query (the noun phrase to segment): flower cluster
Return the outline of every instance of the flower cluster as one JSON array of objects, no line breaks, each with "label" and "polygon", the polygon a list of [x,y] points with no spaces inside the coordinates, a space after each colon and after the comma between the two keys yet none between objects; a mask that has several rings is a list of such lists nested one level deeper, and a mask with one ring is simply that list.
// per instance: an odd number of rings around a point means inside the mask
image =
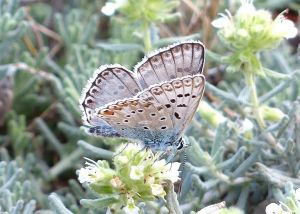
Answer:
[{"label": "flower cluster", "polygon": [[137,1],[133,0],[114,0],[107,2],[104,6],[101,11],[106,15],[110,16],[114,14],[117,10],[120,12],[130,20],[133,21],[138,21],[142,20],[150,22],[163,21],[172,18],[175,14],[171,13],[175,7],[179,5],[179,1],[175,0],[169,1],[163,0],[141,0]]},{"label": "flower cluster", "polygon": [[297,29],[292,21],[286,19],[284,15],[285,11],[278,15],[273,21],[271,13],[265,10],[256,10],[256,9],[250,0],[241,0],[241,6],[234,16],[228,11],[225,12],[228,14],[219,14],[222,16],[212,22],[213,27],[219,28],[218,34],[222,42],[231,48],[235,50],[235,54],[226,60],[232,65],[229,69],[235,71],[240,69],[244,66],[249,66],[247,69],[258,74],[263,74],[261,71],[261,66],[259,61],[256,57],[255,54],[260,51],[276,47],[283,38],[291,38],[297,35]]},{"label": "flower cluster", "polygon": [[285,203],[281,202],[279,203],[281,204],[272,203],[267,206],[265,210],[266,212],[266,214],[287,214],[296,213],[300,213],[300,188],[299,188],[295,191],[292,192],[294,193],[290,196],[286,197],[286,199]]},{"label": "flower cluster", "polygon": [[113,200],[109,207],[116,209],[120,209],[124,206],[123,210],[128,213],[137,213],[139,209],[137,204],[142,201],[149,201],[153,200],[157,197],[164,197],[166,193],[163,187],[166,180],[169,180],[174,183],[179,180],[179,170],[180,163],[176,162],[167,164],[165,160],[159,160],[159,154],[153,154],[151,150],[141,150],[136,144],[130,144],[114,158],[115,169],[111,169],[107,161],[99,161],[95,162],[91,160],[87,159],[86,167],[79,170],[79,181],[82,183],[86,183],[90,186],[92,190],[102,196],[113,196],[118,200]]}]

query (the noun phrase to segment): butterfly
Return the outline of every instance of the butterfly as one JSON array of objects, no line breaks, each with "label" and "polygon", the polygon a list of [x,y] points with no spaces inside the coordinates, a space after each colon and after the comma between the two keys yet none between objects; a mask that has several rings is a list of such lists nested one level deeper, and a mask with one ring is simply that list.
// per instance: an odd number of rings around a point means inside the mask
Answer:
[{"label": "butterfly", "polygon": [[135,67],[133,72],[118,64],[102,66],[94,72],[94,76],[90,79],[82,93],[80,104],[83,116],[84,125],[88,126],[88,133],[95,135],[111,137],[122,137],[139,140],[146,148],[150,148],[154,151],[164,151],[168,148],[175,150],[181,150],[184,146],[184,142],[182,136],[193,117],[200,101],[203,95],[205,84],[205,78],[202,74],[204,63],[204,53],[205,49],[203,43],[196,41],[188,41],[177,43],[153,52],[148,55],[139,63]]}]

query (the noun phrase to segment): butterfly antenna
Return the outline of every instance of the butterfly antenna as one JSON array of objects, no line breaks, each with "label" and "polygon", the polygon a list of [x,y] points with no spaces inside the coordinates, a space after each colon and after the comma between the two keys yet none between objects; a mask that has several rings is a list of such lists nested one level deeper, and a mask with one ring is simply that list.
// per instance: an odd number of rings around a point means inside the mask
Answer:
[{"label": "butterfly antenna", "polygon": [[181,193],[183,180],[182,176],[184,171],[187,158],[186,148],[184,148],[183,161],[182,165],[181,178],[179,185],[178,193],[180,197],[181,195]]}]

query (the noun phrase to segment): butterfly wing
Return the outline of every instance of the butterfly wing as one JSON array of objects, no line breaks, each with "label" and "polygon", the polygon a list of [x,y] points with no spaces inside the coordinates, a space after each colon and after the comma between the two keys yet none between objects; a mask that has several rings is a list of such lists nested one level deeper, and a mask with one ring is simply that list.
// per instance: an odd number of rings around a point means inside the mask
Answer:
[{"label": "butterfly wing", "polygon": [[103,121],[95,115],[95,109],[104,105],[111,102],[122,99],[132,97],[138,93],[140,89],[133,75],[130,71],[119,65],[112,65],[108,66],[102,67],[95,71],[94,75],[89,81],[86,87],[83,91],[80,101],[81,109],[83,113],[84,123],[88,125],[94,126],[103,125]]},{"label": "butterfly wing", "polygon": [[204,46],[201,42],[189,41],[188,42],[178,43],[162,49],[151,54],[144,58],[135,68],[135,72],[138,80],[141,85],[144,89],[149,87],[160,82],[167,81],[180,77],[197,74],[201,74],[203,69],[204,59]]},{"label": "butterfly wing", "polygon": [[154,143],[153,144],[157,143],[165,138],[171,138],[173,135],[172,129],[172,124],[170,116],[165,114],[165,107],[158,103],[134,97],[133,99],[128,99],[109,104],[105,107],[96,110],[99,117],[104,120],[114,128],[119,133],[123,136],[128,138],[137,139],[145,143],[146,146],[152,146],[148,144]]},{"label": "butterfly wing", "polygon": [[165,148],[173,143],[177,140],[189,123],[203,94],[205,79],[203,75],[198,74],[194,76],[189,76],[158,84],[143,91],[132,99],[127,99],[109,104],[102,108],[96,110],[99,117],[107,122],[123,136],[140,140],[152,148]]},{"label": "butterfly wing", "polygon": [[202,74],[198,74],[193,76],[187,76],[169,81],[152,87],[147,90],[141,92],[137,96],[145,100],[154,100],[158,103],[166,108],[166,113],[171,119],[172,123],[172,127],[179,136],[183,133],[184,129],[188,126],[190,122],[193,117],[196,110],[203,95],[205,84],[205,78]]}]

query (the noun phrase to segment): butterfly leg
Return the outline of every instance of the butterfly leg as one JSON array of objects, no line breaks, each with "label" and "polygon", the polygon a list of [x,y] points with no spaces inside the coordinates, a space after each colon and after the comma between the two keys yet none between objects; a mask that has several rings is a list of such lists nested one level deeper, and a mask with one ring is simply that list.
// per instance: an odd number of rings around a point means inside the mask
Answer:
[{"label": "butterfly leg", "polygon": [[98,136],[109,137],[121,137],[121,135],[114,129],[110,126],[106,125],[102,125],[100,126],[96,126],[88,128],[87,132],[92,135]]},{"label": "butterfly leg", "polygon": [[113,155],[113,159],[114,158],[119,155],[126,149],[129,144],[130,143],[126,143],[126,145],[120,150],[122,151],[120,151],[116,154]]}]

